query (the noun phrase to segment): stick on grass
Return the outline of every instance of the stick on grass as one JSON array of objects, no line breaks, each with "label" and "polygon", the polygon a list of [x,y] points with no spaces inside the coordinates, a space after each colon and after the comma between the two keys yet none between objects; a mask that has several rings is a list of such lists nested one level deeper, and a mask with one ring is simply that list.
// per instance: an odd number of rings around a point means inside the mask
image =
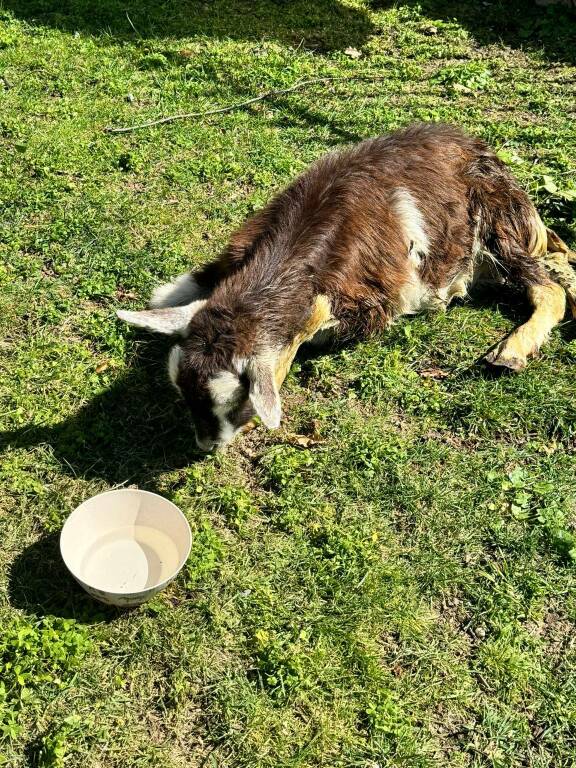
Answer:
[{"label": "stick on grass", "polygon": [[373,76],[367,75],[356,75],[358,76],[324,77],[316,78],[300,81],[287,88],[270,90],[245,101],[235,103],[227,106],[204,111],[188,113],[182,113],[166,116],[134,125],[117,127],[111,126],[104,127],[104,131],[108,133],[126,133],[150,127],[177,121],[203,117],[230,112],[261,101],[290,93],[297,90],[313,85],[326,82],[345,81],[359,81],[374,82],[386,79],[384,75]]}]

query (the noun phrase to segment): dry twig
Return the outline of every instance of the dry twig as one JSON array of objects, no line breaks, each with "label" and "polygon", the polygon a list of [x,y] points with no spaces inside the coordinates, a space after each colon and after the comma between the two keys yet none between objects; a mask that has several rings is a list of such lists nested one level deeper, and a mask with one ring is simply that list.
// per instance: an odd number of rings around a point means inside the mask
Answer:
[{"label": "dry twig", "polygon": [[384,75],[359,75],[355,76],[330,76],[311,79],[301,81],[287,88],[270,90],[250,99],[223,107],[200,112],[175,114],[133,125],[120,127],[108,126],[103,129],[108,133],[127,133],[149,127],[181,120],[203,117],[230,112],[263,100],[290,93],[299,89],[312,85],[325,82],[346,81],[359,81],[374,82],[386,79]]}]

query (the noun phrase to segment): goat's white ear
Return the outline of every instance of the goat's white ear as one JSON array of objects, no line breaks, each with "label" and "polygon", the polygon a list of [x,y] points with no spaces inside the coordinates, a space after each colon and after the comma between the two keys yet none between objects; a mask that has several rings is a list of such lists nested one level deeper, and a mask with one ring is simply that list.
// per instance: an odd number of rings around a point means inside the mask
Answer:
[{"label": "goat's white ear", "polygon": [[206,304],[206,300],[197,300],[184,306],[153,309],[138,311],[131,311],[121,310],[117,311],[117,317],[131,325],[155,332],[170,335],[184,333],[192,317]]},{"label": "goat's white ear", "polygon": [[268,362],[257,358],[249,359],[246,369],[250,384],[249,389],[249,399],[264,425],[271,429],[279,428],[281,419],[281,406],[279,394],[275,381],[272,365]]}]

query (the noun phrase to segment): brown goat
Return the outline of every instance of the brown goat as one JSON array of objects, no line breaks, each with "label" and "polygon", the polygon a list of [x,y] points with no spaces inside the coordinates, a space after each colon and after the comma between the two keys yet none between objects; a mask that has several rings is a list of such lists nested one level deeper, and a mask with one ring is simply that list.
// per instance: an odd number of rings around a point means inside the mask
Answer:
[{"label": "brown goat", "polygon": [[149,311],[118,311],[120,319],[149,330],[182,336],[169,355],[170,377],[191,408],[199,446],[206,450],[225,445],[256,413],[269,428],[280,423],[279,389],[301,343],[333,337],[349,341],[383,330],[401,315],[446,307],[452,298],[465,295],[469,286],[487,275],[526,289],[534,314],[485,356],[489,364],[517,371],[535,354],[564,314],[567,294],[574,308],[576,277],[568,263],[576,258],[553,232],[546,230],[533,204],[495,153],[483,142],[447,125],[423,124],[363,142],[352,148],[327,154],[238,229],[221,257],[193,274],[184,275],[154,293]]}]

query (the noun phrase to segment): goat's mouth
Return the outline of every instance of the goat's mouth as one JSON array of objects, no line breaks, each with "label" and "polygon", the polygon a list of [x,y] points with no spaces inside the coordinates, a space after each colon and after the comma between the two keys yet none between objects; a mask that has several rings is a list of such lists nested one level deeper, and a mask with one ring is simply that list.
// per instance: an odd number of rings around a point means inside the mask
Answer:
[{"label": "goat's mouth", "polygon": [[245,434],[255,429],[258,425],[259,420],[255,417],[251,417],[248,421],[238,424],[227,423],[223,432],[216,437],[212,437],[209,433],[199,434],[199,430],[195,426],[195,438],[198,449],[205,453],[210,453],[224,451],[238,435]]},{"label": "goat's mouth", "polygon": [[236,429],[231,435],[219,435],[218,437],[206,436],[200,436],[196,433],[196,443],[199,450],[205,453],[212,453],[225,451],[238,433]]}]

